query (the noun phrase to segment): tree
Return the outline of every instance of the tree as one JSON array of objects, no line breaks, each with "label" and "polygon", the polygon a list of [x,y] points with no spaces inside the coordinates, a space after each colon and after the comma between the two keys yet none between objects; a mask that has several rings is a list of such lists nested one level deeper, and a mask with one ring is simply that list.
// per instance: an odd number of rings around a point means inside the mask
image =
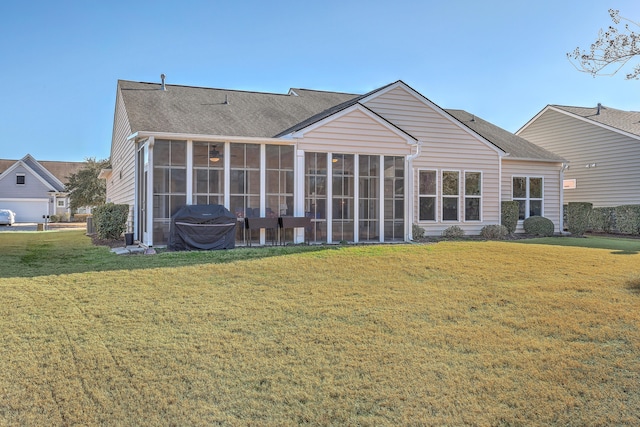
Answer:
[{"label": "tree", "polygon": [[110,167],[110,159],[98,160],[94,158],[85,158],[86,165],[75,173],[67,177],[68,181],[65,190],[70,196],[70,209],[75,210],[81,207],[88,206],[94,207],[105,203],[106,199],[106,182],[98,177],[101,170]]},{"label": "tree", "polygon": [[[619,10],[609,9],[609,13],[615,26],[609,26],[607,30],[600,30],[596,41],[591,45],[589,51],[577,47],[573,52],[567,53],[567,57],[579,71],[589,73],[594,76],[601,75],[614,75],[629,61],[640,54],[640,33],[631,29],[640,28],[640,24],[619,15]],[[640,79],[640,63],[625,77],[628,79]],[[606,68],[610,68],[615,67],[612,73],[602,73]],[[619,25],[624,21],[624,25]]]}]

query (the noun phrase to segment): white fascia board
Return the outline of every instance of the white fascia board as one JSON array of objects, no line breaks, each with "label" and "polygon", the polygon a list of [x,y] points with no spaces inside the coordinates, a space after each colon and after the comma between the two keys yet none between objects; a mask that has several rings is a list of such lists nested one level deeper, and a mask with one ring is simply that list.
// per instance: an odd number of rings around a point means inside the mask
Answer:
[{"label": "white fascia board", "polygon": [[[47,169],[38,162],[34,157],[29,154],[23,158],[23,160],[27,158],[29,158],[38,165],[39,168],[41,172],[45,173],[46,175],[57,183],[63,188],[65,187],[64,183],[63,183]],[[36,175],[40,176],[40,173]]]},{"label": "white fascia board", "polygon": [[398,87],[402,88],[411,94],[416,99],[437,112],[443,117],[462,130],[490,148],[495,151],[499,156],[509,155],[494,144],[489,141],[463,124],[436,104],[431,101],[423,95],[412,88],[402,81],[400,80],[381,90],[374,93],[359,102],[363,104],[380,96]]},{"label": "white fascia board", "polygon": [[389,130],[407,142],[407,144],[414,145],[418,143],[418,140],[409,134],[403,131],[366,107],[358,103],[357,103],[336,113],[310,125],[309,126],[285,136],[286,137],[297,139],[303,138],[305,133],[314,130],[355,111],[361,112],[376,122]]},{"label": "white fascia board", "polygon": [[238,136],[216,135],[194,134],[145,131],[138,131],[128,136],[126,140],[133,141],[154,137],[157,141],[159,139],[174,140],[186,140],[212,142],[232,142],[264,144],[265,143],[278,144],[282,144],[287,141],[282,138],[254,137]]}]

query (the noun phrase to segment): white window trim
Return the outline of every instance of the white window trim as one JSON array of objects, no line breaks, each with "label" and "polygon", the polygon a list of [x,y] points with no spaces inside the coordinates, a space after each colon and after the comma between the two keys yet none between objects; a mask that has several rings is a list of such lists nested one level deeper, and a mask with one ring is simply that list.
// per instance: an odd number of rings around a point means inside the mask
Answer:
[{"label": "white window trim", "polygon": [[[483,196],[484,190],[483,183],[484,175],[482,171],[478,170],[464,170],[463,173],[463,177],[461,183],[463,186],[462,196],[464,199],[462,203],[464,207],[463,211],[462,222],[476,223],[483,222],[483,211],[484,213],[483,204]],[[480,173],[480,196],[472,195],[466,196],[466,173]],[[478,220],[466,220],[466,197],[473,198],[479,198],[479,206],[480,212]]]},{"label": "white window trim", "polygon": [[[453,169],[441,169],[440,174],[441,187],[440,196],[441,206],[444,207],[444,203],[443,200],[445,197],[450,198],[457,197],[457,220],[445,220],[442,210],[440,212],[441,223],[461,223],[461,215],[462,211],[461,206],[461,189],[462,185],[461,180],[461,171]],[[443,176],[445,172],[456,172],[458,175],[458,193],[456,196],[452,195],[444,195],[443,191],[444,187],[444,180]]]},{"label": "white window trim", "polygon": [[[418,203],[417,207],[418,213],[418,222],[423,223],[437,223],[440,216],[439,213],[439,208],[440,204],[438,195],[439,191],[441,177],[439,172],[437,169],[423,168],[418,168],[418,177],[417,181],[418,185]],[[436,183],[435,194],[424,194],[420,193],[420,176],[421,172],[435,172],[435,177]],[[435,203],[434,210],[435,208],[434,216],[434,220],[424,220],[420,218],[420,199],[423,197],[432,197],[435,199]]]},{"label": "white window trim", "polygon": [[[541,201],[541,212],[540,216],[544,216],[545,208],[545,203],[544,199],[545,191],[545,180],[543,176],[537,175],[512,175],[511,180],[511,197],[513,201],[525,200],[525,219],[518,219],[518,222],[521,223],[527,218],[529,217],[530,207],[530,200]],[[522,198],[523,197],[516,198],[513,194],[514,187],[513,186],[513,182],[514,178],[526,178],[526,197]],[[530,198],[530,180],[533,179],[541,179],[542,183],[541,193],[542,197],[540,198]]]}]

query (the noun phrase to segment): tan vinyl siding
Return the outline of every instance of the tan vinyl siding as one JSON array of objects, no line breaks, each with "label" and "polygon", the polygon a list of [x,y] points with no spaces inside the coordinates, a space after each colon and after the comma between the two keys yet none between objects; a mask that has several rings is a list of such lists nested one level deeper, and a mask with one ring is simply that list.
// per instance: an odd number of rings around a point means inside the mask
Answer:
[{"label": "tan vinyl siding", "polygon": [[107,200],[117,204],[127,204],[130,206],[129,229],[131,230],[133,226],[133,215],[135,188],[134,178],[135,160],[135,142],[126,139],[132,133],[120,89],[117,94],[110,159],[112,168],[111,176],[107,180]]},{"label": "tan vinyl siding", "polygon": [[[553,221],[555,228],[555,232],[561,232],[560,227],[562,211],[561,204],[561,183],[559,179],[562,164],[552,164],[540,162],[532,162],[503,159],[502,170],[502,200],[508,201],[513,199],[512,195],[513,177],[543,177],[543,216]],[[522,221],[520,221],[515,233],[523,232]]]},{"label": "tan vinyl siding", "polygon": [[354,110],[336,119],[305,133],[303,138],[299,143],[298,147],[306,151],[345,153],[377,154],[394,155],[406,155],[411,153],[411,146],[407,140],[361,111]]},{"label": "tan vinyl siding", "polygon": [[[576,189],[568,189],[564,191],[564,202],[591,202],[596,207],[630,204],[640,204],[640,141],[625,135],[553,110],[547,110],[518,135],[569,160],[570,168],[564,172],[564,179],[576,179]],[[586,165],[597,164],[587,169]]]},{"label": "tan vinyl siding", "polygon": [[[428,235],[439,235],[447,228],[453,225],[458,225],[469,235],[477,235],[485,224],[500,224],[499,181],[499,155],[497,151],[475,136],[466,131],[444,112],[438,111],[402,88],[398,87],[366,102],[366,106],[424,143],[420,154],[413,162],[413,215],[416,223],[423,227]],[[442,170],[459,171],[462,178],[465,171],[482,173],[482,213],[480,222],[464,222],[463,195],[461,194],[460,222],[441,221],[441,186],[438,182],[437,207],[437,221],[419,222],[418,170],[438,170],[439,182]]]}]

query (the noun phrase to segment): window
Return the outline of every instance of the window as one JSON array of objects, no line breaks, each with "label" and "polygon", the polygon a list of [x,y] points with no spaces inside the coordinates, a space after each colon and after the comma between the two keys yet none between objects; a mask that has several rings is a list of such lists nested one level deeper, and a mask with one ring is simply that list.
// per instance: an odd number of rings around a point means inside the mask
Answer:
[{"label": "window", "polygon": [[359,155],[359,162],[359,241],[379,241],[380,199],[379,195],[380,193],[379,179],[380,171],[380,156]]},{"label": "window", "polygon": [[25,183],[25,174],[16,174],[16,184],[19,185],[24,185]]},{"label": "window", "polygon": [[419,172],[419,221],[436,221],[437,174],[436,171],[423,170]]},{"label": "window", "polygon": [[442,171],[442,221],[459,221],[459,171]]},{"label": "window", "polygon": [[332,203],[332,239],[335,241],[354,241],[354,154],[332,154],[332,190],[333,194]]},{"label": "window", "polygon": [[65,200],[63,199],[58,199],[57,202],[57,207],[59,207],[64,208],[65,206]]},{"label": "window", "polygon": [[195,142],[193,146],[193,204],[223,204],[224,182],[224,163],[222,159],[224,155],[224,143],[219,143]]},{"label": "window", "polygon": [[543,216],[543,179],[540,177],[513,177],[513,200],[519,202],[519,220],[523,220],[528,217],[533,216]]},{"label": "window", "polygon": [[266,217],[293,216],[294,170],[294,146],[266,145],[266,194],[267,198],[266,207]]},{"label": "window", "polygon": [[327,214],[327,154],[307,152],[305,155],[305,214],[313,219],[310,229],[306,230],[306,240],[314,242],[326,242],[327,238],[326,220]]},{"label": "window", "polygon": [[153,214],[154,220],[153,239],[156,244],[165,244],[168,238],[170,219],[177,209],[186,204],[186,141],[156,140],[153,149]]},{"label": "window", "polygon": [[465,221],[480,221],[481,202],[482,184],[482,177],[480,172],[465,172]]},{"label": "window", "polygon": [[405,169],[404,162],[404,158],[399,156],[384,156],[384,163],[384,241],[402,241],[404,238],[404,230],[405,226],[404,219],[404,205],[405,201],[404,192],[405,185],[404,178]]}]

